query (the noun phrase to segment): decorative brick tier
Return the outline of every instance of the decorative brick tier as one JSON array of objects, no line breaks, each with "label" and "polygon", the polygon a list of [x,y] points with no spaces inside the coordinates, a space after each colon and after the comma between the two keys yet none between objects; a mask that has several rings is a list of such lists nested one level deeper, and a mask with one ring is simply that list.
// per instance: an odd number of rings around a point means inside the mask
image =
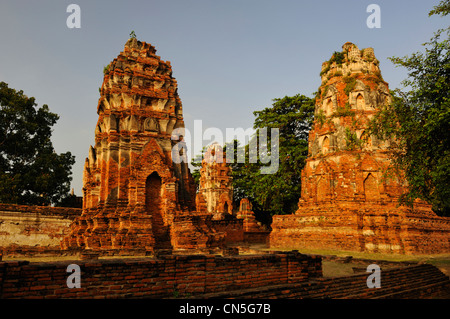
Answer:
[{"label": "decorative brick tier", "polygon": [[439,217],[429,212],[427,207],[421,212],[417,206],[413,212],[404,207],[396,208],[394,204],[389,210],[386,205],[373,203],[369,204],[362,202],[353,206],[346,203],[335,202],[311,207],[308,211],[301,214],[278,216],[273,217],[272,227],[274,230],[270,238],[270,245],[274,247],[293,248],[306,247],[310,248],[394,253],[405,254],[431,254],[449,252],[449,237],[450,229],[448,219],[443,217]]}]

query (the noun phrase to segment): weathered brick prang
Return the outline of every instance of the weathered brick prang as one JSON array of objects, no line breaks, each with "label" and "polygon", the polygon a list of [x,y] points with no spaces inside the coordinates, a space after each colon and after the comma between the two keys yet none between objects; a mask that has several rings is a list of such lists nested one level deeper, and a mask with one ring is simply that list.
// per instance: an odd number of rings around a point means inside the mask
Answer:
[{"label": "weathered brick prang", "polygon": [[[178,94],[177,82],[173,76],[170,62],[162,60],[156,53],[156,49],[150,44],[131,38],[126,43],[123,51],[104,69],[104,77],[97,108],[98,120],[95,132],[95,145],[89,149],[89,156],[85,162],[83,180],[83,214],[72,223],[69,234],[63,239],[61,245],[64,250],[76,251],[83,250],[94,250],[106,254],[129,254],[136,255],[149,251],[173,249],[178,239],[171,236],[178,233],[173,221],[177,217],[182,217],[185,223],[193,222],[192,213],[195,209],[195,188],[194,181],[189,171],[186,153],[186,145],[182,138],[185,134],[181,100]],[[199,241],[207,242],[209,247],[220,246],[213,235],[201,232],[206,229],[192,224],[190,229]],[[178,243],[178,248],[189,249],[192,244],[180,248]]]},{"label": "weathered brick prang", "polygon": [[381,108],[392,102],[387,83],[383,79],[372,47],[361,50],[353,43],[344,43],[342,52],[335,52],[330,60],[323,63],[321,75],[322,83],[318,90],[313,127],[309,133],[309,154],[301,174],[301,192],[297,211],[292,215],[274,216],[270,238],[270,247],[288,247],[298,249],[309,247],[330,249],[408,254],[421,253],[443,253],[450,252],[450,218],[437,217],[430,205],[417,199],[412,208],[399,205],[399,197],[409,189],[403,172],[392,168],[390,149],[395,147],[394,140],[382,140],[370,133],[369,122]]}]

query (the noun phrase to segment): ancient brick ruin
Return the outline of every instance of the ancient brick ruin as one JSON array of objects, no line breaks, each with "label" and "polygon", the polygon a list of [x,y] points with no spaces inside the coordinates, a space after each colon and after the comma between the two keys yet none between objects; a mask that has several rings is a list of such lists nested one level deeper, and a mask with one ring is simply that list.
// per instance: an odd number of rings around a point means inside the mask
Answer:
[{"label": "ancient brick ruin", "polygon": [[[245,242],[264,243],[268,235],[267,231],[257,223],[249,201],[243,199],[238,208],[234,206],[231,169],[226,163],[224,151],[217,143],[209,147],[202,162],[198,194],[187,165],[185,144],[182,139],[184,126],[181,103],[170,65],[155,55],[156,49],[149,44],[129,39],[123,52],[106,68],[98,106],[99,117],[95,134],[95,146],[90,149],[84,172],[84,203],[82,215],[75,219],[60,246],[67,251],[89,250],[109,254],[140,254],[162,249],[169,250],[207,250]],[[309,155],[302,173],[302,191],[298,210],[292,215],[274,216],[269,244],[273,247],[309,247],[397,253],[432,253],[449,251],[449,221],[434,214],[428,204],[417,201],[413,209],[398,206],[398,198],[408,188],[402,175],[390,172],[389,141],[378,139],[368,133],[368,122],[380,107],[390,102],[389,86],[383,79],[372,48],[359,50],[355,44],[345,43],[342,50],[322,65],[322,82],[316,102],[315,121],[309,136]]]},{"label": "ancient brick ruin", "polygon": [[81,214],[82,210],[78,208],[55,207],[45,206],[35,206],[8,204],[0,203],[0,255],[7,256],[61,256],[60,243],[67,233],[72,220]]},{"label": "ancient brick ruin", "polygon": [[191,302],[190,298],[201,299],[222,299],[226,298],[239,299],[272,299],[276,298],[295,299],[356,299],[431,298],[448,298],[450,283],[448,276],[431,264],[408,264],[371,260],[352,260],[352,265],[361,267],[365,270],[369,263],[378,263],[382,266],[381,288],[370,289],[367,284],[368,274],[362,273],[337,277],[325,276],[322,266],[322,259],[327,260],[330,256],[303,255],[297,252],[274,252],[268,254],[225,257],[218,255],[166,255],[159,258],[123,258],[77,261],[82,271],[80,288],[69,288],[67,284],[68,276],[67,267],[75,261],[35,262],[11,260],[2,262],[0,254],[0,299],[135,299],[146,298],[146,306],[149,298],[160,299],[182,298],[186,302]]},{"label": "ancient brick ruin", "polygon": [[[367,285],[367,273],[338,277],[325,277],[321,260],[339,257],[307,255],[295,251],[260,251],[256,254],[235,256],[238,249],[250,243],[265,244],[269,235],[271,247],[290,248],[319,248],[411,254],[449,252],[450,219],[436,216],[427,203],[417,201],[413,209],[397,206],[398,198],[407,188],[402,175],[385,174],[390,164],[387,150],[390,141],[381,141],[368,134],[367,123],[379,108],[390,101],[388,86],[383,80],[372,49],[359,50],[354,44],[346,43],[343,50],[322,66],[322,80],[317,101],[314,126],[309,135],[309,156],[302,174],[302,191],[298,210],[292,215],[274,216],[271,233],[256,220],[251,202],[244,197],[237,208],[233,201],[232,170],[221,147],[215,143],[209,147],[202,162],[198,193],[187,166],[185,145],[182,139],[184,125],[181,104],[169,62],[162,61],[151,44],[130,39],[118,57],[106,68],[98,108],[99,117],[95,133],[95,146],[91,147],[84,168],[83,209],[27,206],[0,204],[0,298],[337,298],[412,298],[448,295],[449,278],[433,265],[394,263],[395,267],[383,268],[381,289],[370,289]],[[13,256],[57,256],[77,255],[74,260],[35,262],[1,259]],[[68,266],[74,262],[82,268],[82,286],[77,288],[68,288]],[[365,266],[375,263],[384,267],[387,262],[352,259],[356,266]],[[152,258],[97,258],[103,255],[144,255]],[[342,259],[348,264],[352,256]]]},{"label": "ancient brick ruin", "polygon": [[243,221],[233,214],[233,193],[229,166],[223,160],[222,148],[217,145],[211,146],[203,161],[199,193],[196,195],[195,185],[187,165],[186,146],[183,140],[184,128],[181,103],[177,90],[177,82],[172,76],[171,63],[162,61],[155,53],[155,47],[130,38],[125,45],[124,51],[106,67],[97,110],[99,117],[95,133],[95,146],[90,148],[84,171],[84,195],[83,212],[71,225],[69,233],[62,241],[61,246],[64,250],[77,251],[83,250],[96,251],[102,254],[139,254],[161,250],[207,250],[213,248],[224,248],[227,244],[243,242],[244,238]]},{"label": "ancient brick ruin", "polygon": [[[153,46],[133,38],[128,40],[122,53],[106,67],[97,110],[99,117],[95,133],[95,146],[90,148],[85,164],[83,182],[84,202],[82,215],[73,222],[69,235],[62,241],[63,249],[85,249],[128,253],[150,251],[157,249],[172,249],[171,231],[176,231],[170,227],[176,217],[192,223],[190,212],[195,210],[195,186],[187,165],[185,146],[181,145],[184,125],[181,102],[177,92],[177,82],[173,77],[170,63],[161,60]],[[209,234],[196,230],[192,225],[193,235],[212,245],[214,241]]]},{"label": "ancient brick ruin", "polygon": [[198,212],[208,213],[213,215],[213,219],[220,219],[224,218],[226,214],[233,214],[233,191],[231,171],[230,167],[226,162],[226,155],[222,148],[219,144],[215,143],[210,145],[204,155],[202,162],[202,167],[200,171],[200,176],[199,189],[196,198],[196,206]]},{"label": "ancient brick ruin", "polygon": [[243,198],[240,202],[238,211],[236,217],[243,220],[244,238],[244,242],[248,243],[252,243],[267,244],[270,233],[266,225],[264,225],[256,220],[255,214],[252,209],[252,204],[247,198]]},{"label": "ancient brick ruin", "polygon": [[401,174],[388,170],[390,163],[388,149],[390,142],[386,140],[380,140],[368,133],[368,122],[380,107],[390,102],[389,86],[382,78],[377,59],[372,48],[360,50],[357,46],[351,43],[345,43],[342,52],[334,54],[330,61],[323,63],[321,72],[322,82],[316,104],[314,125],[309,134],[309,155],[302,173],[302,189],[298,209],[293,215],[274,216],[270,241],[271,247],[308,247],[398,253],[437,253],[450,251],[450,219],[436,216],[432,211],[430,205],[420,201],[415,202],[414,209],[398,206],[398,198],[408,187]]}]

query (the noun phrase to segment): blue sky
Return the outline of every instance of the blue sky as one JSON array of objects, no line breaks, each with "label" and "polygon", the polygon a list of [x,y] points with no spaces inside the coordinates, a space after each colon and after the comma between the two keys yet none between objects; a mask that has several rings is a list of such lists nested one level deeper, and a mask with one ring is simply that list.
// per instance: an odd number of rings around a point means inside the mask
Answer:
[{"label": "blue sky", "polygon": [[[209,1],[203,0],[125,1],[43,0],[37,1],[3,0],[0,5],[0,80],[8,83],[10,87],[23,90],[28,96],[34,96],[39,105],[46,104],[61,117],[54,129],[52,140],[57,153],[69,151],[76,156],[72,185],[77,195],[81,195],[83,166],[90,145],[94,144],[94,130],[97,119],[96,109],[103,76],[102,69],[122,51],[131,31],[135,31],[138,39],[153,44],[162,60],[171,62],[183,106],[186,128],[193,132],[193,120],[203,120],[203,130],[209,127],[217,127],[225,132],[225,128],[252,128],[254,117],[253,112],[271,106],[273,99],[300,93],[309,96],[319,88],[321,64],[325,61],[346,42],[352,42],[360,48],[373,47],[384,78],[392,89],[401,87],[400,83],[406,76],[406,70],[395,67],[387,58],[393,56],[404,56],[423,49],[422,43],[428,41],[437,29],[448,26],[449,19],[436,16],[428,17],[428,13],[439,0],[389,0],[303,0],[291,1],[245,0]],[[67,6],[73,2],[81,7],[81,29],[70,29],[66,26]],[[381,29],[371,29],[366,26],[367,6],[373,2],[381,7]]]}]

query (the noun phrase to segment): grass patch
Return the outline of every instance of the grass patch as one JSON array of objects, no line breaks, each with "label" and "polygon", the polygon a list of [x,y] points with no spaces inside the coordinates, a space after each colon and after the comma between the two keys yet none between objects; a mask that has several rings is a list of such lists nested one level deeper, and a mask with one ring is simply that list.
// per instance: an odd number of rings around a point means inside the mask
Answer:
[{"label": "grass patch", "polygon": [[[420,262],[434,265],[442,271],[445,275],[450,276],[450,253],[444,254],[426,254],[406,255],[382,253],[361,252],[325,249],[302,248],[298,247],[294,248],[290,247],[283,247],[285,248],[269,249],[266,250],[288,251],[293,250],[297,250],[301,253],[306,254],[329,256],[346,257],[351,256],[356,259],[360,259],[379,260],[397,262],[408,262],[415,263]],[[333,261],[328,261],[326,260],[322,262],[323,277],[336,277],[352,275],[354,274],[352,267],[356,265],[351,263],[346,264]],[[358,267],[362,267],[359,264]]]},{"label": "grass patch", "polygon": [[30,257],[26,256],[10,257],[3,256],[3,261],[19,261],[40,262],[53,262],[58,261],[75,260],[79,260],[79,256],[42,256]]},{"label": "grass patch", "polygon": [[383,253],[350,251],[329,249],[317,249],[313,248],[293,247],[285,247],[281,248],[269,248],[266,250],[286,251],[297,250],[301,253],[307,254],[326,255],[332,255],[336,256],[341,257],[351,256],[355,258],[376,260],[395,261],[401,261],[418,262],[431,261],[447,263],[450,265],[450,253],[446,254],[421,254],[411,255]]},{"label": "grass patch", "polygon": [[322,261],[322,267],[323,277],[329,278],[332,277],[338,277],[349,276],[354,274],[352,267],[354,267],[354,265],[350,263],[346,264],[341,263],[333,261]]}]

